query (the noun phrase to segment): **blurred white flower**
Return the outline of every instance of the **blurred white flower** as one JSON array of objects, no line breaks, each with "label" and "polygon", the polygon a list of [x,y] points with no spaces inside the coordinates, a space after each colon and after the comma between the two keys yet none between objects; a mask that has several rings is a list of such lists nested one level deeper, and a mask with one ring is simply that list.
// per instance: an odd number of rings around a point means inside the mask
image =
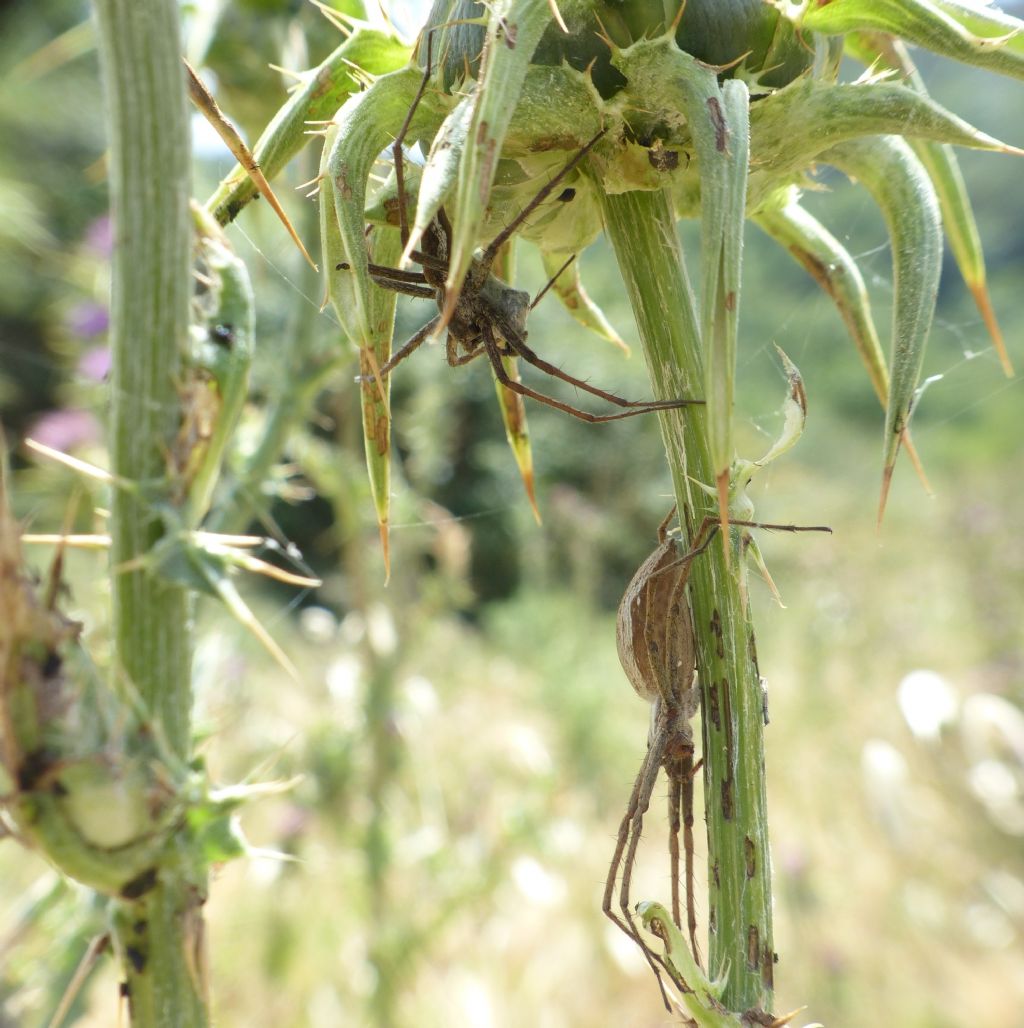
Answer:
[{"label": "blurred white flower", "polygon": [[980,693],[969,697],[964,701],[961,719],[966,748],[973,760],[980,760],[990,756],[1010,757],[1018,767],[1024,768],[1024,714],[1019,707],[1002,697],[987,693]]},{"label": "blurred white flower", "polygon": [[911,731],[919,739],[937,739],[943,727],[956,719],[958,704],[956,694],[948,681],[936,672],[925,669],[917,669],[904,676],[898,687],[898,700],[901,711]]},{"label": "blurred white flower", "polygon": [[457,986],[458,1002],[463,1015],[460,1023],[472,1028],[492,1028],[496,1023],[493,1001],[486,985],[480,978],[473,976],[464,976]]},{"label": "blurred white flower", "polygon": [[908,792],[909,770],[904,756],[888,742],[878,739],[870,739],[864,745],[861,758],[862,772],[866,797],[876,817],[883,828],[894,842],[904,844],[909,841],[910,811]]},{"label": "blurred white flower", "polygon": [[324,643],[331,641],[338,632],[338,623],[333,613],[324,607],[316,606],[310,606],[303,609],[299,616],[300,629],[306,638],[313,642]]},{"label": "blurred white flower", "polygon": [[397,634],[393,618],[390,609],[382,604],[373,604],[367,612],[367,634],[371,646],[378,655],[386,657],[393,654],[397,646]]},{"label": "blurred white flower", "polygon": [[366,632],[366,623],[360,612],[352,611],[343,618],[339,627],[339,635],[342,641],[349,646],[355,646],[363,640]]},{"label": "blurred white flower", "polygon": [[339,656],[330,663],[325,674],[327,688],[335,706],[337,723],[343,728],[354,730],[363,723],[364,716],[362,706],[362,666],[358,657],[351,653]]},{"label": "blurred white flower", "polygon": [[538,906],[548,908],[560,905],[564,902],[567,893],[566,884],[562,878],[546,869],[534,857],[522,856],[514,861],[511,868],[512,878],[520,892],[527,900]]},{"label": "blurred white flower", "polygon": [[440,707],[439,699],[434,685],[425,676],[413,675],[404,680],[401,687],[405,705],[409,711],[424,719],[436,714]]},{"label": "blurred white flower", "polygon": [[552,768],[552,760],[549,750],[537,731],[530,726],[523,724],[508,725],[504,735],[507,750],[515,767],[537,776],[549,774]]},{"label": "blurred white flower", "polygon": [[1003,949],[1013,944],[1017,933],[1012,924],[1003,912],[991,904],[982,901],[968,906],[963,913],[969,934],[978,944],[994,949]]}]

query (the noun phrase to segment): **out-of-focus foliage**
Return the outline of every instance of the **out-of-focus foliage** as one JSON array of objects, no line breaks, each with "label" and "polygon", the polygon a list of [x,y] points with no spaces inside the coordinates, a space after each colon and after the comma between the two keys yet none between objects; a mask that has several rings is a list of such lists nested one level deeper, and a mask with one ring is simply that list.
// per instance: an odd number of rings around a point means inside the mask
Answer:
[{"label": "out-of-focus foliage", "polygon": [[[305,777],[292,793],[246,811],[247,837],[296,861],[256,859],[228,865],[215,882],[209,909],[216,1020],[231,1025],[654,1025],[664,1020],[644,964],[605,924],[598,907],[614,834],[646,736],[646,711],[629,690],[614,656],[614,606],[669,503],[655,423],[642,418],[595,428],[534,405],[530,410],[543,527],[535,526],[507,449],[486,368],[451,369],[430,349],[401,366],[393,378],[397,475],[391,582],[386,591],[363,465],[353,360],[331,377],[260,504],[326,580],[292,612],[287,595],[267,590],[253,601],[302,672],[302,684],[286,683],[236,627],[207,609],[195,678],[206,760],[217,779]],[[770,688],[768,755],[776,895],[779,1011],[807,1004],[805,1019],[837,1024],[1016,1026],[1024,999],[1024,860],[1021,847],[1024,555],[1016,513],[1022,508],[1019,382],[1004,382],[970,299],[950,270],[925,370],[936,380],[918,402],[914,434],[939,496],[930,502],[909,475],[896,484],[883,534],[873,529],[879,411],[828,301],[752,227],[748,229],[738,406],[758,412],[742,429],[739,452],[759,453],[776,434],[783,377],[770,343],[781,341],[804,375],[811,411],[801,445],[759,479],[758,517],[832,525],[833,538],[760,541],[788,608],[781,611],[757,588],[759,658]],[[0,33],[0,134],[16,142],[0,152],[0,404],[10,443],[25,430],[101,462],[105,202],[96,71],[86,32],[39,56],[41,46],[87,17],[84,3],[8,4]],[[0,840],[0,1024],[43,1025],[103,914],[10,840]],[[226,84],[220,102],[253,136],[285,95],[267,60],[303,68],[337,43],[332,29],[293,5],[233,4],[203,42],[199,29],[215,8],[197,4],[192,42]],[[265,210],[252,209],[230,233],[253,275],[259,308],[254,398],[240,437],[257,437],[260,413],[300,332],[326,353],[338,330],[317,313],[320,291]],[[1012,349],[1024,333],[1019,287],[1024,248],[1017,168],[1008,158],[963,155],[987,249],[993,297]],[[550,358],[632,397],[647,394],[642,362],[580,332],[555,303],[543,303],[531,318],[531,341]],[[1019,144],[1024,136],[1019,89],[952,65],[923,65],[935,97],[981,128]],[[883,229],[863,196],[830,178],[811,200],[868,266],[876,296],[891,282]],[[34,528],[58,529],[74,481],[65,470],[21,465],[14,487]],[[69,554],[70,605],[101,652],[105,587],[101,557]],[[628,342],[636,333],[603,246],[584,257],[588,286]],[[661,896],[665,866],[659,796],[649,820],[634,894]],[[117,986],[107,963],[76,1008],[86,1025],[114,1024]],[[231,161],[199,153],[196,194],[205,197]],[[415,302],[400,309],[400,331],[410,334],[427,315]],[[295,222],[310,240],[316,212],[294,198]],[[521,282],[536,291],[544,273],[524,251]],[[316,173],[299,167],[291,185]]]}]

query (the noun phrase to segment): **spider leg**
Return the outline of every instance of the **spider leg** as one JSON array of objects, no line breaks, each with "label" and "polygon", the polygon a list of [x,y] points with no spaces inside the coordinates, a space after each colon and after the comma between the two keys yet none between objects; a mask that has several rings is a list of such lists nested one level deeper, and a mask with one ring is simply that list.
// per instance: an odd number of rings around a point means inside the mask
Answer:
[{"label": "spider leg", "polygon": [[621,419],[655,410],[665,409],[680,405],[675,401],[661,403],[656,401],[647,407],[636,407],[624,412],[605,415],[596,415],[579,409],[548,396],[512,379],[505,370],[502,363],[502,355],[492,329],[488,326],[483,330],[484,347],[498,381],[508,389],[552,407],[563,411],[589,423],[602,423]]},{"label": "spider leg", "polygon": [[576,260],[576,254],[572,254],[550,278],[542,289],[538,293],[531,302],[530,306],[530,310],[534,310],[541,300],[560,277],[565,270]]},{"label": "spider leg", "polygon": [[[387,362],[380,367],[379,371],[381,378],[386,377],[394,368],[398,364],[404,360],[429,338],[436,329],[440,320],[440,316],[436,316],[423,326],[393,354]],[[360,376],[360,381],[372,381],[376,376]]]},{"label": "spider leg", "polygon": [[[672,1010],[655,956],[646,944],[633,922],[629,908],[629,891],[632,869],[641,832],[643,817],[649,806],[665,747],[665,733],[659,730],[650,744],[635,781],[626,812],[620,824],[613,855],[606,880],[602,904],[603,913],[639,946],[656,976],[666,1009]],[[613,907],[613,899],[620,868],[623,869],[618,912]]]},{"label": "spider leg", "polygon": [[506,340],[508,347],[525,360],[542,371],[571,385],[620,407],[631,408],[629,412],[623,414],[601,417],[596,420],[614,420],[635,413],[674,409],[689,405],[701,404],[705,401],[697,400],[629,401],[578,379],[542,358],[526,344],[518,334],[509,331]]},{"label": "spider leg", "polygon": [[700,967],[694,887],[693,792],[693,783],[696,772],[693,762],[692,744],[686,743],[677,756],[666,760],[665,765],[670,784],[669,795],[669,830],[670,868],[672,884],[672,917],[677,927],[682,929],[680,894],[680,854],[679,839],[681,828],[683,837],[684,871],[687,925],[692,953],[696,962]]},{"label": "spider leg", "polygon": [[459,340],[453,333],[449,332],[446,339],[446,359],[449,366],[453,368],[465,365],[479,356],[483,349],[483,342],[478,339],[467,352],[459,354],[458,347],[461,341],[465,346],[465,340]]},{"label": "spider leg", "polygon": [[[691,561],[707,549],[721,525],[718,517],[713,515],[706,515],[694,535],[691,549],[680,558],[680,562]],[[746,520],[730,520],[730,526],[737,526],[757,528],[768,530],[792,532],[826,532],[831,534],[832,530],[829,526],[801,526],[789,524],[780,524],[764,523]]]},{"label": "spider leg", "polygon": [[377,264],[370,262],[367,267],[372,277],[392,280],[396,283],[405,283],[417,285],[426,285],[427,281],[425,275],[421,272],[399,269]]},{"label": "spider leg", "polygon": [[679,840],[681,825],[682,787],[681,777],[677,772],[678,768],[667,769],[669,781],[668,804],[669,839],[671,894],[671,911],[673,921],[677,927],[681,927],[679,876],[680,853]]},{"label": "spider leg", "polygon": [[409,230],[405,191],[403,144],[412,122],[416,110],[426,91],[432,70],[432,56],[433,34],[436,29],[430,29],[427,34],[427,53],[425,70],[416,94],[392,146],[394,164],[396,179],[396,187],[399,204],[399,222],[401,241],[404,250],[409,240]]},{"label": "spider leg", "polygon": [[449,366],[454,367],[465,365],[478,357],[484,350],[484,345],[482,341],[478,340],[468,351],[462,354],[458,354],[453,346],[448,350],[447,357]]},{"label": "spider leg", "polygon": [[692,752],[685,758],[681,788],[682,812],[685,864],[687,923],[692,953],[697,966],[701,967],[700,953],[697,937],[694,879],[694,840],[693,836],[694,816],[694,779],[703,761],[693,764]]},{"label": "spider leg", "polygon": [[596,144],[606,132],[602,128],[533,198],[513,220],[491,242],[484,251],[480,259],[480,269],[484,278],[489,274],[491,265],[501,247],[549,195],[569,172],[573,170],[576,166]]},{"label": "spider leg", "polygon": [[375,284],[382,288],[419,298],[428,299],[437,299],[435,289],[423,283],[427,280],[419,273],[402,271],[370,263],[369,272]]}]

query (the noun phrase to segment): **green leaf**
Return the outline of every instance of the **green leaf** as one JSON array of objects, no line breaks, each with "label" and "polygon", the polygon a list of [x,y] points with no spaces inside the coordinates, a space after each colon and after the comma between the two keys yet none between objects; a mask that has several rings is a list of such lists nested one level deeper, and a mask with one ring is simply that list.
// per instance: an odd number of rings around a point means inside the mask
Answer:
[{"label": "green leaf", "polygon": [[831,146],[848,139],[889,133],[970,147],[1012,153],[1021,152],[977,130],[930,99],[904,86],[886,82],[831,85],[803,79],[753,104],[751,111],[751,137],[752,173],[758,173],[759,181],[751,181],[750,190],[755,203],[777,184],[779,175],[801,172]]},{"label": "green leaf", "polygon": [[491,6],[479,80],[465,148],[460,162],[457,192],[451,218],[454,229],[447,284],[449,290],[444,319],[450,318],[460,288],[470,268],[502,146],[537,44],[552,17],[548,0],[499,0]]},{"label": "green leaf", "polygon": [[784,203],[764,207],[754,215],[753,220],[800,264],[832,299],[860,356],[876,394],[884,408],[887,402],[889,381],[888,368],[878,337],[863,276],[849,252],[815,217],[801,207],[796,192],[786,190]]},{"label": "green leaf", "polygon": [[[887,407],[889,391],[889,371],[878,337],[864,280],[854,260],[843,245],[814,217],[801,207],[796,190],[785,190],[781,198],[783,202],[763,208],[754,215],[754,220],[769,236],[786,249],[832,299],[864,366],[883,411]],[[908,429],[904,439],[904,445],[926,492],[931,493],[931,488]]]},{"label": "green leaf", "polygon": [[[304,74],[298,87],[263,132],[253,149],[253,155],[267,179],[273,178],[311,140],[310,125],[332,118],[349,95],[360,89],[360,81],[353,71],[354,66],[369,74],[384,74],[400,68],[409,58],[409,49],[393,35],[360,26],[317,67]],[[205,205],[221,225],[232,221],[244,206],[258,194],[246,171],[237,165],[220,184]]]},{"label": "green leaf", "polygon": [[473,96],[465,96],[443,121],[433,141],[420,179],[415,214],[408,243],[402,256],[403,267],[412,251],[417,248],[422,235],[456,187],[459,167],[464,150],[473,108]]},{"label": "green leaf", "polygon": [[630,351],[628,346],[589,295],[582,284],[578,260],[564,267],[565,254],[542,251],[541,255],[544,271],[553,282],[551,288],[571,315],[582,325],[622,349],[628,357]]},{"label": "green leaf", "polygon": [[878,515],[882,517],[896,456],[908,424],[935,307],[942,259],[941,221],[937,197],[925,169],[904,140],[884,135],[875,139],[844,143],[822,154],[822,160],[835,166],[868,188],[885,218],[892,246],[893,260],[894,298],[892,334],[891,381],[887,408],[883,454],[883,484]]},{"label": "green leaf", "polygon": [[1024,28],[1024,23],[1000,12],[996,16],[983,4],[936,2],[929,0],[832,0],[828,4],[814,3],[806,6],[795,18],[805,29],[826,34],[837,34],[866,29],[882,31],[947,57],[1018,78],[1024,78],[1024,48],[1019,34]]},{"label": "green leaf", "polygon": [[[185,365],[186,397],[190,389],[204,387],[198,376],[208,377],[217,395],[217,411],[209,439],[199,440],[202,451],[199,462],[187,484],[185,522],[189,528],[197,527],[209,509],[227,451],[233,439],[248,393],[249,373],[253,358],[255,334],[255,303],[248,271],[243,261],[236,256],[215,221],[201,208],[194,208],[197,233],[197,247],[203,273],[210,282],[204,298],[212,300],[200,323],[192,326],[193,340]],[[187,408],[184,412],[186,423],[191,413]]]},{"label": "green leaf", "polygon": [[699,1028],[734,1028],[742,1023],[739,1016],[725,1011],[720,1002],[728,977],[728,968],[719,979],[709,980],[695,960],[687,943],[666,909],[658,902],[644,901],[637,904],[637,912],[645,929],[659,938],[663,944],[665,961],[676,977],[686,984],[688,990],[683,993],[683,1007]]},{"label": "green leaf", "polygon": [[[390,575],[389,524],[391,469],[390,431],[391,425],[390,398],[390,375],[382,380],[376,374],[391,356],[398,293],[372,285],[370,291],[370,335],[367,347],[360,351],[360,392],[366,461],[383,551],[386,577]],[[377,225],[370,234],[374,263],[390,267],[396,264],[402,248],[399,230]]]},{"label": "green leaf", "polygon": [[[366,181],[379,154],[395,139],[419,90],[424,75],[418,66],[412,65],[377,80],[369,89],[350,98],[336,115],[334,128],[328,132],[321,169],[321,222],[328,293],[347,335],[358,350],[370,344],[371,291],[365,235]],[[428,91],[417,106],[409,127],[414,136],[431,135],[441,120],[440,100]],[[336,224],[326,224],[332,213]]]},{"label": "green leaf", "polygon": [[[1005,374],[1012,378],[1014,371],[987,291],[985,258],[971,203],[955,152],[950,145],[919,139],[911,139],[910,143],[929,175],[938,195],[944,230],[960,272],[973,296],[993,341]],[[848,43],[867,64],[879,60],[883,65],[897,70],[912,88],[923,95],[927,95],[927,89],[905,46],[900,42],[879,34],[863,34],[849,37]]]}]

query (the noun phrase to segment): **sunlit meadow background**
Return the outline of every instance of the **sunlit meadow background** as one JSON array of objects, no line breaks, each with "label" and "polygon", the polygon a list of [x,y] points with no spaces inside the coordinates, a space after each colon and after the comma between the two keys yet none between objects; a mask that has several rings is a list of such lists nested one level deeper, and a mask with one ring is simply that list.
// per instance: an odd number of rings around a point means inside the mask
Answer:
[{"label": "sunlit meadow background", "polygon": [[[448,369],[437,350],[418,353],[393,376],[397,465],[391,582],[387,586],[362,464],[353,359],[339,368],[265,490],[261,531],[294,540],[325,585],[302,595],[252,580],[242,588],[302,672],[298,685],[276,668],[247,634],[210,604],[202,604],[195,678],[201,748],[218,781],[300,779],[287,795],[254,804],[242,819],[255,854],[216,873],[207,910],[216,1020],[223,1026],[644,1026],[670,1023],[642,958],[599,914],[603,882],[618,823],[645,745],[647,710],[628,686],[614,653],[614,607],[671,501],[656,422],[647,417],[594,428],[537,405],[529,407],[543,525],[536,526],[506,446],[487,368]],[[751,228],[747,235],[738,411],[742,455],[760,456],[778,429],[785,384],[774,343],[803,370],[811,407],[802,442],[759,480],[758,518],[833,526],[832,537],[765,537],[761,543],[787,608],[752,582],[760,662],[769,689],[768,774],[776,897],[777,1012],[806,1005],[797,1025],[1024,1026],[1024,505],[1024,392],[1004,377],[965,289],[948,261],[913,432],[936,494],[929,499],[907,463],[900,466],[882,531],[875,528],[882,416],[836,313],[786,255]],[[86,4],[76,0],[21,1],[0,14],[0,406],[15,465],[16,512],[36,530],[58,530],[78,484],[67,471],[26,461],[19,440],[29,434],[102,465],[108,240],[100,90]],[[45,1026],[89,939],[103,930],[103,911],[10,838],[0,840],[0,1026]],[[270,63],[302,69],[336,46],[335,32],[308,5],[255,0],[187,6],[189,48],[208,65],[222,104],[253,139],[287,95]],[[264,208],[250,210],[229,234],[253,273],[260,306],[252,410],[239,444],[252,445],[290,344],[309,332],[331,346],[339,331],[319,309],[321,289]],[[1016,365],[1024,370],[1024,163],[1003,156],[963,154],[989,258],[994,300]],[[586,334],[550,299],[531,317],[531,342],[559,364],[633,399],[649,394],[642,361]],[[862,260],[885,335],[892,287],[884,225],[864,194],[828,173],[810,204]],[[931,60],[923,66],[937,98],[984,130],[1024,145],[1024,87]],[[105,651],[107,571],[101,555],[69,555],[67,603],[100,659]],[[629,342],[637,335],[607,247],[599,244],[582,259],[587,285]],[[660,788],[645,833],[634,896],[665,900],[669,891]],[[81,1026],[117,1023],[117,972],[102,961],[72,1012]],[[231,164],[197,125],[196,196],[205,197]],[[289,205],[307,241],[315,240],[315,207],[294,194]],[[523,249],[519,279],[532,290],[543,284],[538,262]],[[313,152],[291,169],[280,193],[316,174]],[[414,302],[400,310],[400,333],[409,334],[428,314]],[[682,231],[691,258],[699,241],[688,225]]]}]

